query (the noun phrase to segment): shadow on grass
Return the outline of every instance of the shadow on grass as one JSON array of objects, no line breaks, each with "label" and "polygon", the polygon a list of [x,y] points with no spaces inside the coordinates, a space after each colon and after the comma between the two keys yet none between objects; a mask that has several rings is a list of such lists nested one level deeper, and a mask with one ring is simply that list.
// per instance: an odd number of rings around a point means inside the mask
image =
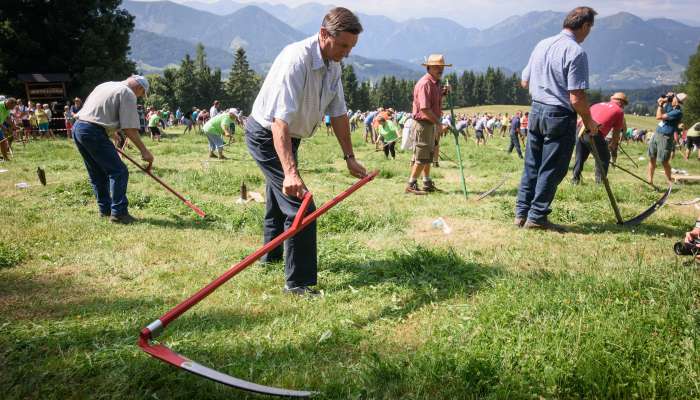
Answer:
[{"label": "shadow on grass", "polygon": [[376,315],[365,321],[366,325],[383,318],[401,318],[419,309],[428,304],[454,298],[467,298],[488,284],[489,280],[503,274],[504,267],[467,262],[452,250],[432,249],[419,246],[415,248],[387,252],[385,257],[362,262],[352,257],[333,260],[323,265],[327,270],[350,276],[343,282],[334,286],[328,286],[329,291],[346,289],[350,286],[357,288],[368,287],[383,284],[392,284],[398,289],[408,290],[410,294],[401,303],[388,306]]},{"label": "shadow on grass", "polygon": [[639,225],[635,226],[629,226],[619,225],[613,222],[604,222],[598,223],[589,222],[585,223],[577,223],[566,225],[568,231],[572,233],[586,234],[610,232],[615,233],[630,232],[634,231],[635,234],[643,234],[651,236],[655,236],[664,235],[668,237],[681,237],[681,232],[677,228],[645,222],[643,222]]},{"label": "shadow on grass", "polygon": [[192,218],[184,218],[173,214],[170,218],[166,219],[162,218],[144,217],[138,219],[137,223],[150,225],[164,228],[187,229],[210,229],[217,218],[215,217],[209,217],[209,213],[206,218],[200,218],[196,219]]}]

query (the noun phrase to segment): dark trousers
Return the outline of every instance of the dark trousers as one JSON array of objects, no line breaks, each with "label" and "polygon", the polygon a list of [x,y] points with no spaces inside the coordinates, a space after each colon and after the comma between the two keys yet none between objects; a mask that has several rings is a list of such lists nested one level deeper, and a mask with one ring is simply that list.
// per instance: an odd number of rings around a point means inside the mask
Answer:
[{"label": "dark trousers", "polygon": [[516,217],[525,218],[536,223],[543,223],[551,211],[550,207],[559,184],[566,175],[575,144],[576,128],[576,114],[572,111],[562,107],[533,102],[529,121],[523,174],[517,196],[515,211]]},{"label": "dark trousers", "polygon": [[386,158],[387,156],[387,159],[391,153],[391,158],[395,158],[395,146],[396,142],[395,140],[390,142],[383,145],[383,150]]},{"label": "dark trousers", "polygon": [[523,158],[521,147],[517,132],[515,131],[511,131],[510,136],[510,142],[508,150],[507,149],[508,153],[511,153],[514,148],[521,159]]},{"label": "dark trousers", "polygon": [[128,181],[128,169],[119,157],[114,145],[109,139],[104,128],[98,125],[82,121],[77,121],[73,128],[72,132],[75,144],[83,158],[97,201],[100,213],[117,216],[127,214],[128,200],[126,196]]},{"label": "dark trousers", "polygon": [[[245,127],[245,136],[248,149],[266,178],[266,210],[264,220],[264,243],[268,243],[277,236],[290,227],[301,204],[301,199],[286,196],[282,190],[284,172],[273,143],[272,132],[263,128],[254,118],[248,117]],[[300,232],[286,241],[284,245],[285,279],[288,287],[316,285],[317,281],[317,224],[313,222]],[[263,257],[262,261],[267,262],[282,260],[282,248],[278,247]],[[296,160],[300,139],[292,138],[292,150]],[[313,202],[308,207],[307,214],[315,210]]]},{"label": "dark trousers", "polygon": [[[595,135],[593,140],[603,165],[601,166],[596,163],[595,170],[595,178],[597,183],[601,182],[603,176],[607,176],[611,156],[606,141],[599,135]],[[581,175],[584,165],[590,154],[590,143],[588,135],[579,137],[576,142],[576,160],[573,172],[573,180],[576,182],[580,181]]]}]

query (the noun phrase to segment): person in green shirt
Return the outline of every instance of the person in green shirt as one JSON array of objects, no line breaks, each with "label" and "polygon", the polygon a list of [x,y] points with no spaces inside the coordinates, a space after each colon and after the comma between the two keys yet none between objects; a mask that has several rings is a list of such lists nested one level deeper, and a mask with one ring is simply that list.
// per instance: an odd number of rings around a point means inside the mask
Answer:
[{"label": "person in green shirt", "polygon": [[700,160],[700,122],[697,122],[687,130],[686,141],[686,146],[687,148],[684,156],[687,161],[694,148],[698,153],[698,160]]},{"label": "person in green shirt", "polygon": [[384,143],[383,150],[386,158],[388,159],[390,153],[393,160],[395,157],[395,144],[398,138],[398,127],[395,122],[390,120],[388,121],[381,115],[377,115],[378,125],[377,129],[378,135],[377,143],[380,139]]},{"label": "person in green shirt", "polygon": [[[3,101],[0,101],[0,151],[4,160],[10,160],[8,153],[10,148],[8,138],[12,138],[13,124],[12,119],[9,117],[11,112],[15,107],[17,103],[16,99],[12,98],[8,98]],[[5,131],[5,124],[10,128]],[[7,132],[7,138],[5,135]]]},{"label": "person in green shirt", "polygon": [[161,115],[156,109],[155,107],[151,107],[150,115],[148,118],[148,125],[151,135],[152,140],[161,141],[161,133],[159,128],[159,124],[161,119]]},{"label": "person in green shirt", "polygon": [[215,150],[218,152],[218,158],[223,159],[227,159],[223,154],[224,141],[222,135],[232,136],[230,128],[236,117],[236,110],[232,108],[227,110],[227,112],[217,114],[217,115],[206,122],[203,129],[209,141],[209,157],[216,158]]}]

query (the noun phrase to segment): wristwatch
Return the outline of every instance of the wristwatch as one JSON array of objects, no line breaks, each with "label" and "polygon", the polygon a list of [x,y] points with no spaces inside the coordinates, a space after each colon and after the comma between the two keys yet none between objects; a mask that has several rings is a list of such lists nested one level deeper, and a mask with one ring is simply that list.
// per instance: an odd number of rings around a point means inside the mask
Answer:
[{"label": "wristwatch", "polygon": [[355,154],[349,153],[351,154],[344,154],[343,159],[347,161],[348,159],[356,157],[353,155]]}]

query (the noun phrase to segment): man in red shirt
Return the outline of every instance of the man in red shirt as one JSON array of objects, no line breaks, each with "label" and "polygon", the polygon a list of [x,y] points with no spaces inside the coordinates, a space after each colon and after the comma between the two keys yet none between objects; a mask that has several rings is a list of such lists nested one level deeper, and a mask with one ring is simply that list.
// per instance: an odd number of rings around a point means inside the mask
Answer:
[{"label": "man in red shirt", "polygon": [[[423,65],[428,71],[414,86],[412,112],[415,122],[412,126],[410,134],[414,138],[415,142],[413,157],[413,163],[408,184],[404,192],[421,195],[438,190],[430,178],[430,167],[433,160],[436,142],[439,134],[448,128],[442,125],[440,120],[442,113],[441,105],[443,92],[446,88],[440,88],[440,79],[446,66],[453,66],[445,63],[444,56],[439,54],[431,54]],[[417,185],[417,179],[420,174],[423,178],[423,186],[420,190]]]},{"label": "man in red shirt", "polygon": [[[599,134],[593,137],[599,155],[603,164],[602,166],[596,165],[596,182],[600,184],[603,174],[607,175],[611,155],[605,138],[612,130],[612,139],[610,143],[611,148],[616,149],[619,143],[621,131],[627,130],[624,115],[624,108],[628,103],[626,95],[622,92],[618,92],[612,95],[609,102],[602,103],[598,103],[590,107],[592,119],[599,124]],[[584,164],[590,153],[590,143],[588,135],[582,135],[578,137],[576,145],[576,160],[573,173],[572,183],[577,184],[580,182],[581,174]]]}]

